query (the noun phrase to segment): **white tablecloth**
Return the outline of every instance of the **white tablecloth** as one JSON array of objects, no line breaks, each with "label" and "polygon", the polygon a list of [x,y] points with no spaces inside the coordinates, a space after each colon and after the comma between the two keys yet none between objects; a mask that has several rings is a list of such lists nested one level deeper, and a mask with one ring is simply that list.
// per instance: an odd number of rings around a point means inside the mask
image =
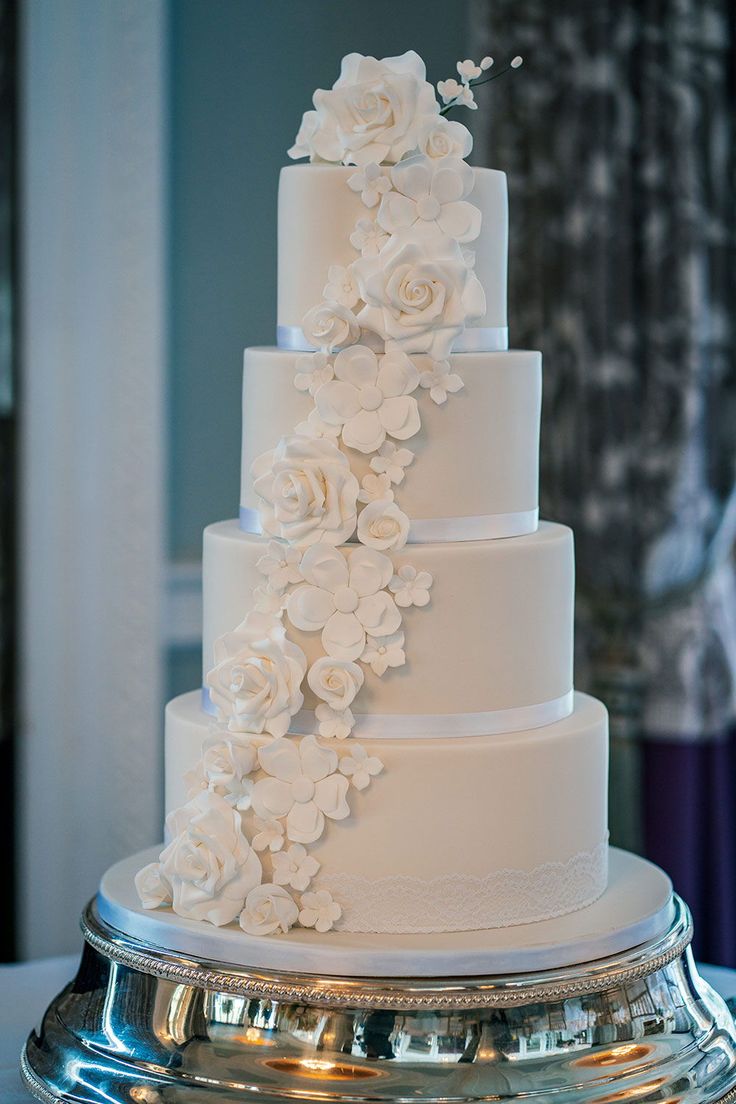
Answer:
[{"label": "white tablecloth", "polygon": [[[0,1101],[4,1104],[28,1104],[32,1100],[22,1087],[18,1071],[18,1057],[30,1029],[38,1023],[49,1002],[75,974],[78,959],[74,956],[42,960],[26,964],[0,967]],[[701,974],[726,997],[736,996],[736,971],[717,967],[701,967]]]}]

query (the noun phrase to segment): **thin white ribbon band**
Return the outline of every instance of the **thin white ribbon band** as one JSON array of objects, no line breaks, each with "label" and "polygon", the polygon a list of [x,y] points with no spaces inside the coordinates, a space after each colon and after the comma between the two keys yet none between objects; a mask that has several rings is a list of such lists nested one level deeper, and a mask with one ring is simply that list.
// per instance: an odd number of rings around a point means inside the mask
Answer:
[{"label": "thin white ribbon band", "polygon": [[[538,526],[538,509],[496,514],[445,518],[411,519],[408,544],[449,543],[512,537],[535,532]],[[258,511],[248,507],[240,507],[240,529],[247,533],[260,536],[263,532]]]},{"label": "thin white ribbon band", "polygon": [[[460,333],[453,343],[452,353],[503,351],[508,350],[508,327],[468,327]],[[314,352],[317,348],[309,342],[299,326],[287,325],[277,325],[277,347],[293,351]]]},{"label": "thin white ribbon band", "polygon": [[[529,706],[474,713],[444,714],[355,714],[355,725],[352,732],[353,737],[369,739],[438,739],[498,735],[541,727],[565,719],[573,712],[574,694],[572,690],[558,698]],[[292,719],[289,729],[291,735],[306,735],[317,733],[319,727],[313,710],[301,710]],[[215,711],[207,688],[202,689],[202,708],[213,716]]]}]

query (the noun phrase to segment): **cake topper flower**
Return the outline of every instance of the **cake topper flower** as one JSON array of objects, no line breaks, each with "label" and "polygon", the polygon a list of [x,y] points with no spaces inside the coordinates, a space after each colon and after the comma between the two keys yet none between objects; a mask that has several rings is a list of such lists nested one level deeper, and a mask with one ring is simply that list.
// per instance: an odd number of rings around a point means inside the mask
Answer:
[{"label": "cake topper flower", "polygon": [[523,58],[517,54],[506,67],[483,78],[483,74],[494,66],[494,59],[488,56],[484,57],[478,65],[469,59],[458,61],[456,68],[461,81],[451,78],[437,82],[437,88],[444,105],[440,111],[440,116],[446,116],[454,107],[465,106],[473,110],[477,109],[475,98],[475,89],[480,86],[498,78],[511,71],[519,68],[523,63]]}]

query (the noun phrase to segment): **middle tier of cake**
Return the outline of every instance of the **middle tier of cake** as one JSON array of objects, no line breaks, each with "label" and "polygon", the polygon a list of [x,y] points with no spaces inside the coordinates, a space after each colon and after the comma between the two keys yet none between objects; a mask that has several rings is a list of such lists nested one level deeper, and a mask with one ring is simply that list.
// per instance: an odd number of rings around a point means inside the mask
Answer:
[{"label": "middle tier of cake", "polygon": [[[474,518],[482,526],[471,534],[478,536],[510,535],[533,531],[537,524],[539,441],[542,377],[541,354],[531,351],[453,354],[449,368],[463,380],[463,388],[438,405],[422,385],[415,391],[422,427],[410,440],[392,442],[413,452],[414,459],[395,491],[398,503],[411,520]],[[281,437],[292,435],[314,408],[315,400],[293,384],[306,355],[267,347],[245,349],[243,382],[241,509],[255,513],[259,506],[251,475],[251,465],[258,456],[274,448]],[[372,455],[341,446],[349,456],[350,466],[359,481],[369,472]]]},{"label": "middle tier of cake", "polygon": [[[570,711],[573,667],[574,549],[571,529],[544,521],[533,534],[496,540],[412,545],[392,555],[395,570],[408,563],[432,575],[431,603],[426,607],[402,609],[407,662],[379,677],[366,667],[365,683],[353,710],[360,726],[360,714],[401,715],[466,715],[541,707],[539,724]],[[267,547],[268,539],[243,532],[235,520],[210,525],[204,533],[203,588],[203,658],[205,674],[212,666],[214,640],[234,629],[252,608],[254,589],[264,580],[256,565]],[[310,664],[324,654],[320,633],[297,630],[285,615],[289,637],[303,649]],[[313,710],[318,703],[305,682],[305,708]]]}]

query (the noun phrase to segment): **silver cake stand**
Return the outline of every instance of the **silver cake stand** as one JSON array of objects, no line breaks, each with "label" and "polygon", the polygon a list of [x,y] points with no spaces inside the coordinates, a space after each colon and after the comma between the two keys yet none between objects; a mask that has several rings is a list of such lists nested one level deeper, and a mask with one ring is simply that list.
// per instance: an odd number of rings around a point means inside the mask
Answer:
[{"label": "silver cake stand", "polygon": [[697,974],[689,947],[692,931],[689,913],[659,869],[626,853],[612,851],[611,885],[599,902],[561,920],[490,932],[446,936],[388,937],[293,932],[287,937],[252,940],[233,928],[209,934],[166,911],[145,914],[137,905],[132,888],[132,873],[150,857],[145,853],[111,869],[82,919],[85,947],[76,979],[54,1000],[24,1049],[21,1071],[29,1091],[41,1101],[72,1101],[87,1104],[219,1104],[250,1100],[417,1104],[512,1100],[554,1104],[736,1101],[736,1029],[725,1003]]}]

